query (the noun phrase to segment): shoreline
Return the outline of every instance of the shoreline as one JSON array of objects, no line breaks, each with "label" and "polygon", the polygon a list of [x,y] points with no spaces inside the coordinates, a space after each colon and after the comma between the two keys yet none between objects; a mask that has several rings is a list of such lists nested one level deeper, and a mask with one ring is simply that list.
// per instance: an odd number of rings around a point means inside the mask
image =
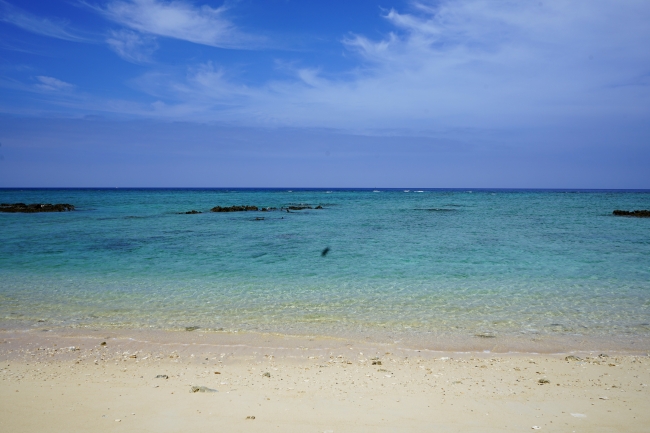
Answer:
[{"label": "shoreline", "polygon": [[77,327],[49,328],[42,326],[4,328],[0,326],[0,338],[15,338],[27,341],[31,339],[84,338],[95,338],[99,335],[109,335],[113,338],[129,338],[142,344],[166,342],[168,344],[184,344],[223,345],[233,341],[255,348],[264,343],[267,349],[282,349],[281,344],[289,343],[293,346],[300,347],[327,349],[322,344],[330,344],[335,348],[343,345],[361,347],[379,347],[417,353],[441,353],[536,354],[547,355],[604,352],[610,352],[622,355],[650,355],[650,338],[643,336],[607,336],[562,335],[556,336],[533,334],[510,335],[506,336],[490,334],[429,334],[425,336],[409,334],[366,332],[350,333],[346,335],[293,334],[274,332],[262,332],[247,330],[219,330],[189,327],[184,330],[154,329],[136,329],[125,327],[104,328],[89,326]]},{"label": "shoreline", "polygon": [[16,432],[88,430],[170,432],[219,428],[225,431],[353,432],[376,431],[453,431],[474,432],[521,431],[536,428],[551,431],[646,431],[650,416],[644,409],[650,399],[650,356],[625,353],[578,352],[550,354],[434,351],[337,338],[301,337],[264,334],[190,332],[102,330],[30,331],[2,330],[0,338],[0,424]]}]

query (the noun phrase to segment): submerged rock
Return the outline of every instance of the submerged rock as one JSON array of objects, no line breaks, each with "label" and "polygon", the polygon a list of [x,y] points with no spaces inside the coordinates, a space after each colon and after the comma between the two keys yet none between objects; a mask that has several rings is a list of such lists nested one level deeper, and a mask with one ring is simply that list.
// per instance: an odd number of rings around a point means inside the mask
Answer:
[{"label": "submerged rock", "polygon": [[217,206],[211,209],[211,212],[231,212],[252,211],[257,211],[260,209],[259,208],[255,206],[247,205],[238,206],[234,205],[236,206],[225,207]]},{"label": "submerged rock", "polygon": [[179,214],[200,214],[203,212],[195,210],[191,210],[186,212],[182,212]]},{"label": "submerged rock", "polygon": [[15,204],[2,203],[0,206],[0,212],[17,213],[28,213],[51,212],[60,212],[71,211],[75,209],[74,205],[68,204],[44,204],[36,203],[38,204],[13,203]]},{"label": "submerged rock", "polygon": [[638,210],[630,211],[618,210],[614,210],[612,215],[619,216],[626,216],[635,217],[650,218],[650,210]]}]

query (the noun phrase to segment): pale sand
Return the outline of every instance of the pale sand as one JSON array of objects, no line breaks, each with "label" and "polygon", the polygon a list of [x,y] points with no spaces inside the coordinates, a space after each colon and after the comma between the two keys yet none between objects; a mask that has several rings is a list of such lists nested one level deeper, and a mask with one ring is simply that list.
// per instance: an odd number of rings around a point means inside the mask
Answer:
[{"label": "pale sand", "polygon": [[[565,361],[566,354],[444,353],[333,339],[197,332],[146,333],[130,331],[21,332],[0,331],[0,431],[13,432],[103,431],[154,432],[208,431],[223,432],[515,432],[538,430],[556,432],[650,432],[650,359],[646,354],[576,353],[583,361]],[[219,390],[213,393],[190,392],[192,384]]]}]

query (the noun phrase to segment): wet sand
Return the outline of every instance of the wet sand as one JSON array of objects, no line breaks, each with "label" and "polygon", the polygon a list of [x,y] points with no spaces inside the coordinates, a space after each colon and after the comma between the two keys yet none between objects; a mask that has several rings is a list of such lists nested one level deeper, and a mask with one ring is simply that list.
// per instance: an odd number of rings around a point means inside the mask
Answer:
[{"label": "wet sand", "polygon": [[[98,431],[150,431],[161,432],[194,431],[363,432],[370,431],[515,432],[536,430],[566,432],[645,432],[650,424],[650,359],[645,352],[585,352],[530,354],[522,353],[444,352],[419,349],[415,346],[318,337],[294,337],[262,334],[190,332],[140,332],[124,330],[58,331],[51,332],[7,330],[0,332],[0,423],[5,431],[19,432]],[[191,393],[192,386],[206,387]]]}]

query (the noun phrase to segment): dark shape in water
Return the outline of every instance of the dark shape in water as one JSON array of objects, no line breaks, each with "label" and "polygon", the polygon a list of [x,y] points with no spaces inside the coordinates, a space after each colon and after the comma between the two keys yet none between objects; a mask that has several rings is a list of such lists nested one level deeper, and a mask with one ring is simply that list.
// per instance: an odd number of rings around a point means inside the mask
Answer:
[{"label": "dark shape in water", "polygon": [[291,210],[299,210],[310,209],[314,209],[310,206],[304,205],[300,205],[298,206],[288,206],[288,209]]},{"label": "dark shape in water", "polygon": [[194,331],[200,329],[200,327],[196,326],[188,326],[190,327],[186,327],[185,330],[189,332],[190,331]]},{"label": "dark shape in water", "polygon": [[257,217],[253,220],[258,221],[262,221],[266,218],[262,217]]},{"label": "dark shape in water", "polygon": [[231,212],[252,211],[257,211],[260,209],[259,208],[255,206],[247,205],[238,206],[234,205],[236,206],[225,207],[217,206],[211,209],[211,212]]},{"label": "dark shape in water", "polygon": [[316,209],[322,209],[324,208],[320,205],[319,205],[314,208]]},{"label": "dark shape in water", "polygon": [[328,248],[327,246],[326,248],[322,250],[321,255],[323,257],[325,257],[328,253],[330,250],[329,246]]},{"label": "dark shape in water", "polygon": [[419,209],[413,209],[416,210],[422,211],[437,212],[454,212],[458,211],[456,209],[436,208],[421,208]]},{"label": "dark shape in water", "polygon": [[628,216],[633,217],[650,218],[650,210],[638,210],[630,211],[618,210],[614,210],[612,215],[619,216]]},{"label": "dark shape in water", "polygon": [[74,205],[68,204],[42,204],[38,203],[34,204],[17,203],[11,204],[6,203],[2,203],[0,206],[0,212],[15,213],[29,213],[52,212],[60,212],[71,211],[75,209]]},{"label": "dark shape in water", "polygon": [[195,210],[190,210],[192,211],[182,212],[179,214],[200,214],[203,212]]}]

